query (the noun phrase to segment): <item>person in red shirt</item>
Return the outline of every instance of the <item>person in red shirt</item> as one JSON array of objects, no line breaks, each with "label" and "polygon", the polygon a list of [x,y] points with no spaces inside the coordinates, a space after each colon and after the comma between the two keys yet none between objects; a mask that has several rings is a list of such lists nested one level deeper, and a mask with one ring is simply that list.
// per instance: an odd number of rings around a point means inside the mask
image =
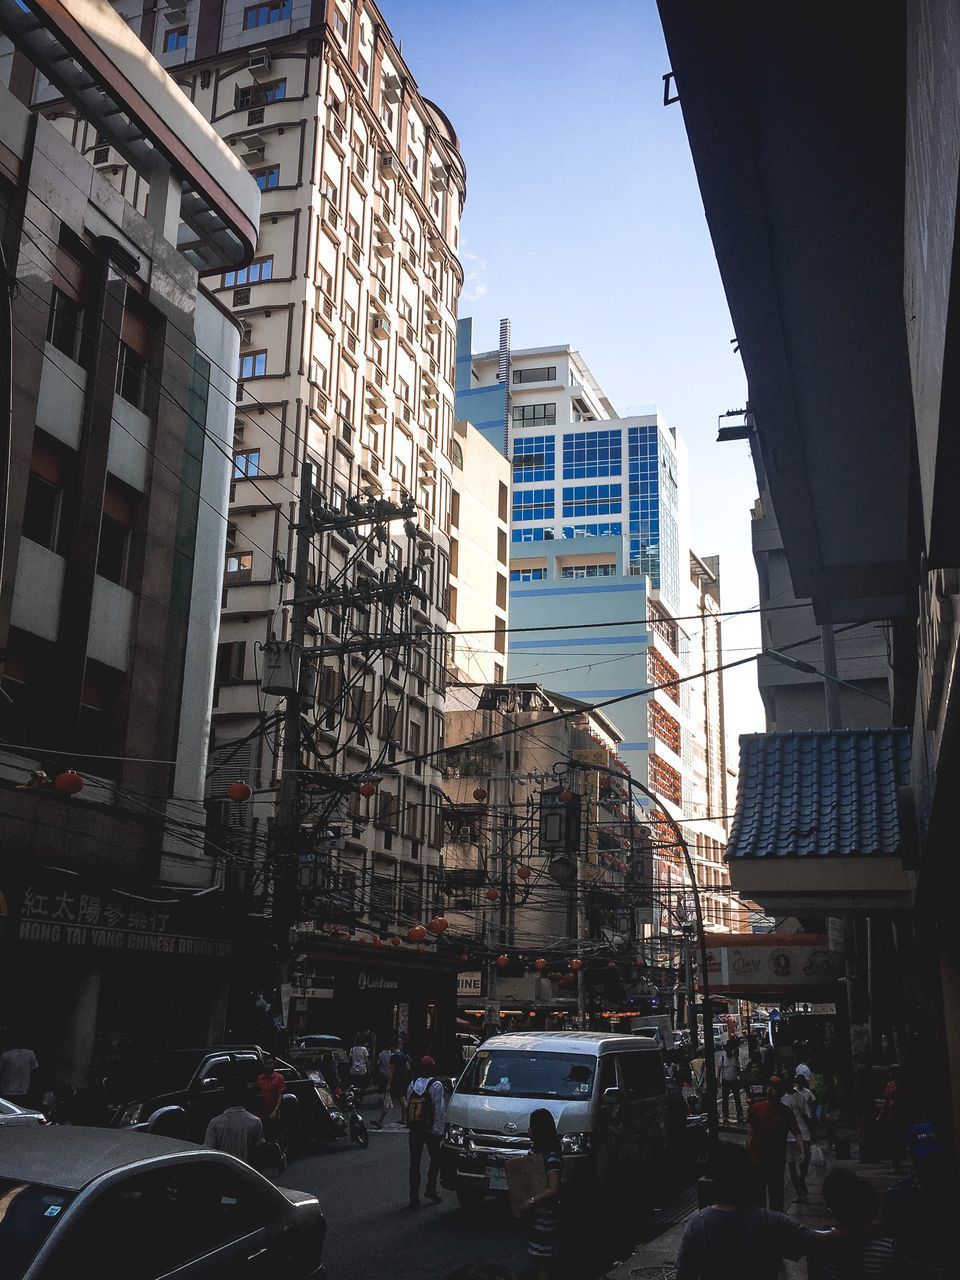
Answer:
[{"label": "person in red shirt", "polygon": [[804,1145],[795,1114],[781,1102],[785,1087],[778,1076],[772,1076],[767,1086],[765,1098],[752,1103],[747,1114],[747,1150],[758,1176],[762,1190],[761,1204],[768,1203],[770,1209],[782,1212],[784,1207],[784,1178],[788,1135],[793,1134],[798,1145],[798,1157],[802,1162],[804,1155]]},{"label": "person in red shirt", "polygon": [[263,1125],[265,1139],[276,1144],[279,1152],[279,1169],[282,1174],[286,1166],[285,1142],[281,1120],[281,1107],[285,1086],[284,1078],[276,1069],[275,1059],[270,1055],[264,1057],[264,1071],[255,1079],[259,1103],[258,1111]]}]

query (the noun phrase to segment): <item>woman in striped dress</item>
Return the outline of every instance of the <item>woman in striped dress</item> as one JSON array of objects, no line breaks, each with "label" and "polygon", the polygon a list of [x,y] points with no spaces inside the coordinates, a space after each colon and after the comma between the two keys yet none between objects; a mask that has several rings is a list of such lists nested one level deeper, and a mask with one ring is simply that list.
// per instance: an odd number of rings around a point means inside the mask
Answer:
[{"label": "woman in striped dress", "polygon": [[523,1212],[530,1217],[528,1229],[528,1250],[536,1269],[536,1280],[549,1280],[553,1262],[559,1253],[560,1218],[559,1202],[562,1168],[561,1143],[552,1114],[547,1109],[537,1109],[530,1115],[529,1128],[532,1150],[543,1157],[547,1181],[547,1189],[527,1201]]}]

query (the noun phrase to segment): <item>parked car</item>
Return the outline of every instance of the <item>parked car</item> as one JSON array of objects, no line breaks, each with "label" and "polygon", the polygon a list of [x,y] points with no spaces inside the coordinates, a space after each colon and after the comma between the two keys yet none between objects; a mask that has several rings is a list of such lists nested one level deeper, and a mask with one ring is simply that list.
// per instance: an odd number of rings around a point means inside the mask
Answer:
[{"label": "parked car", "polygon": [[47,1123],[47,1119],[42,1112],[21,1106],[6,1099],[0,1098],[0,1125],[23,1125],[32,1126],[43,1125]]},{"label": "parked car", "polygon": [[479,1037],[474,1034],[466,1032],[457,1032],[456,1039],[458,1051],[463,1064],[468,1063],[475,1053],[481,1042]]},{"label": "parked car", "polygon": [[153,1280],[157,1277],[214,1280],[243,1275],[254,1280],[318,1280],[326,1274],[321,1260],[326,1224],[317,1199],[307,1193],[276,1187],[237,1158],[171,1139],[99,1128],[18,1126],[5,1135],[0,1146],[0,1252],[4,1280],[65,1280],[69,1277],[94,1276],[99,1280]]},{"label": "parked car", "polygon": [[490,1192],[506,1191],[505,1163],[530,1150],[528,1127],[531,1110],[542,1106],[553,1113],[563,1146],[565,1179],[599,1187],[625,1180],[635,1183],[652,1182],[664,1167],[667,1147],[666,1080],[662,1053],[648,1037],[582,1032],[523,1032],[506,1034],[481,1044],[460,1078],[447,1107],[445,1133],[441,1153],[441,1178],[443,1186],[456,1192],[462,1205],[476,1205]]},{"label": "parked car", "polygon": [[343,1068],[349,1069],[349,1051],[342,1038],[336,1035],[319,1033],[306,1035],[295,1038],[287,1053],[291,1062],[301,1068],[305,1066],[316,1068],[323,1057],[332,1057],[339,1071]]},{"label": "parked car", "polygon": [[[141,1064],[112,1073],[104,1083],[99,1120],[94,1110],[87,1118],[111,1127],[145,1129],[156,1134],[202,1142],[208,1122],[227,1107],[230,1088],[238,1082],[251,1087],[263,1069],[263,1051],[256,1045],[236,1045],[167,1052]],[[287,1062],[277,1059],[277,1068],[287,1084],[281,1111],[289,1142],[295,1146],[312,1141],[328,1141],[344,1135],[346,1128],[330,1110],[333,1101],[328,1090]]]}]

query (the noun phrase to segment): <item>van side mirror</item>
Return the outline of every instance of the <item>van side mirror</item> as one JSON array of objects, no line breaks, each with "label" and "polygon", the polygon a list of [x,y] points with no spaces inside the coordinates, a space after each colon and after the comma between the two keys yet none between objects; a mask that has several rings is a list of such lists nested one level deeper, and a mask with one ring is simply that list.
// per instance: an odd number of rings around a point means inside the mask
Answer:
[{"label": "van side mirror", "polygon": [[206,1092],[216,1089],[220,1086],[220,1081],[215,1077],[207,1077],[200,1080],[200,1090]]},{"label": "van side mirror", "polygon": [[605,1089],[602,1096],[602,1103],[605,1105],[616,1105],[620,1103],[620,1092],[619,1088],[614,1086]]}]

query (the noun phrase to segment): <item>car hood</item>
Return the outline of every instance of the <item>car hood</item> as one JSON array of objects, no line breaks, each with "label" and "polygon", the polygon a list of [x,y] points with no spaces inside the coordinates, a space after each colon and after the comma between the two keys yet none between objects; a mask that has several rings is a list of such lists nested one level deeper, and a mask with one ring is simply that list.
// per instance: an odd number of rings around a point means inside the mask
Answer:
[{"label": "car hood", "polygon": [[590,1100],[564,1100],[464,1094],[455,1091],[447,1106],[446,1119],[447,1123],[484,1131],[505,1132],[505,1124],[517,1125],[515,1132],[524,1134],[528,1132],[529,1118],[532,1111],[539,1108],[548,1109],[554,1118],[559,1133],[582,1132],[587,1125],[591,1108]]}]

